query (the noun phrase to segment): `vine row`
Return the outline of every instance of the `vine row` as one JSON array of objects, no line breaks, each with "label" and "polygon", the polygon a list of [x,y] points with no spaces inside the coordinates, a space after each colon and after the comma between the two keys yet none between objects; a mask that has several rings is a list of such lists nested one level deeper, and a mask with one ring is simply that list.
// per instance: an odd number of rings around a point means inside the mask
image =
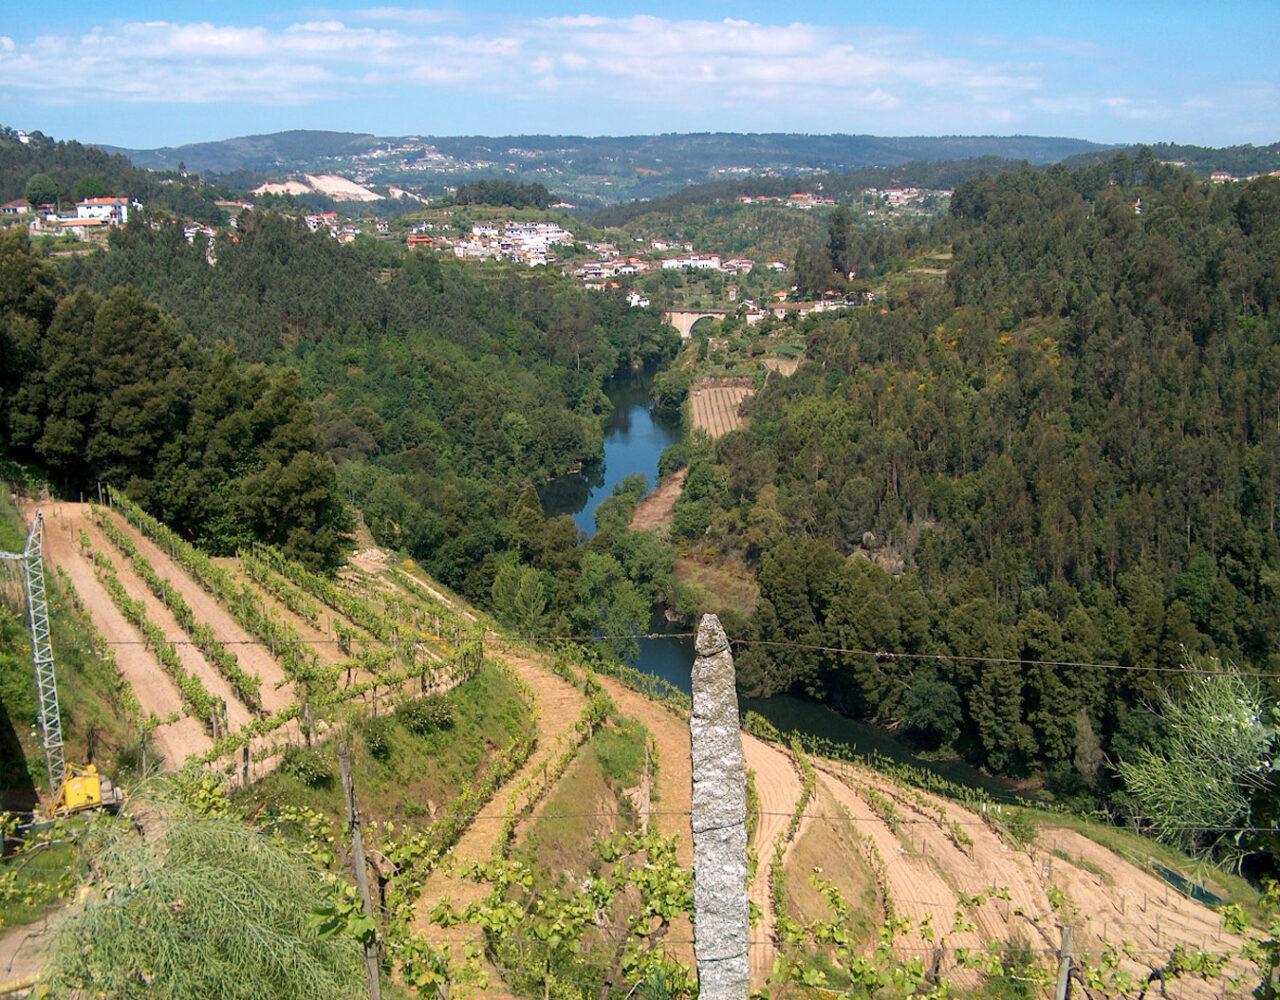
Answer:
[{"label": "vine row", "polygon": [[243,549],[238,552],[238,557],[248,576],[262,589],[278,600],[293,613],[313,625],[319,625],[319,610],[315,602],[298,588],[290,584],[270,562],[259,555],[255,548]]},{"label": "vine row", "polygon": [[161,577],[132,541],[111,518],[106,516],[94,506],[93,511],[99,528],[115,548],[128,558],[134,570],[155,596],[166,605],[177,621],[203,655],[228,682],[242,703],[256,715],[262,710],[259,678],[243,669],[234,653],[217,640],[213,628],[197,619],[193,610],[168,580]]},{"label": "vine row", "polygon": [[109,559],[103,553],[93,552],[97,576],[120,612],[145,637],[148,648],[152,649],[161,665],[174,682],[183,700],[211,734],[215,733],[215,720],[221,720],[225,706],[222,701],[211,694],[196,676],[188,672],[182,664],[174,645],[166,639],[162,629],[147,617],[144,602],[130,598]]},{"label": "vine row", "polygon": [[270,615],[261,599],[250,589],[236,583],[228,572],[214,564],[211,559],[139,507],[119,490],[112,488],[108,491],[113,505],[143,534],[170,552],[172,558],[196,580],[198,584],[222,604],[244,629],[267,646],[287,676],[304,684],[327,676],[318,658],[291,626]]}]

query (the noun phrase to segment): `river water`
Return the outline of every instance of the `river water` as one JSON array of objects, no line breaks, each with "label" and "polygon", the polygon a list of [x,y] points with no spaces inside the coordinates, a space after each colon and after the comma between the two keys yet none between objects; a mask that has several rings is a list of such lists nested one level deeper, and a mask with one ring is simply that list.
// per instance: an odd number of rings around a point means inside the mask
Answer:
[{"label": "river water", "polygon": [[[664,449],[682,438],[679,418],[663,418],[655,414],[650,395],[652,372],[614,379],[606,391],[615,409],[605,429],[604,459],[576,475],[561,477],[545,486],[540,495],[547,517],[570,513],[578,527],[590,535],[595,532],[594,510],[626,476],[642,472],[652,488],[656,484],[658,461]],[[932,771],[952,781],[982,788],[997,799],[1010,797],[1012,784],[989,776],[959,760],[923,760],[885,729],[846,718],[813,701],[782,694],[767,699],[741,699],[741,711],[755,711],[783,731],[797,731],[823,737],[846,746],[858,754],[878,753],[897,762]],[[631,666],[661,678],[687,694],[691,690],[690,678],[694,654],[692,638],[671,637],[640,640],[640,653]],[[665,621],[659,614],[652,624],[653,631],[664,631]]]},{"label": "river water", "polygon": [[612,380],[605,391],[614,408],[605,429],[605,460],[588,466],[581,474],[561,476],[547,484],[540,492],[544,512],[549,517],[570,513],[579,528],[591,535],[595,532],[594,513],[600,502],[612,495],[613,490],[626,476],[638,473],[645,475],[651,490],[657,483],[659,458],[664,450],[682,438],[680,417],[661,416],[655,412],[651,397],[652,373],[642,372]]}]

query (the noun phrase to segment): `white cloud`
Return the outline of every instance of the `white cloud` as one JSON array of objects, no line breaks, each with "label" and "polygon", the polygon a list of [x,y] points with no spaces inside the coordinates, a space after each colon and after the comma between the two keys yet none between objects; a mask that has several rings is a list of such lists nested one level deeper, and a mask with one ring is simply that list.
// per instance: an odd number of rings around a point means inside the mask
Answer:
[{"label": "white cloud", "polygon": [[[47,34],[28,39],[0,36],[0,93],[59,103],[107,101],[166,104],[318,105],[339,100],[446,102],[465,107],[471,95],[499,101],[555,101],[558,108],[605,109],[622,125],[632,111],[679,123],[731,128],[776,127],[822,131],[961,132],[1047,119],[1164,120],[1177,100],[1128,96],[1093,92],[1092,70],[1111,56],[1106,48],[1090,42],[1044,37],[1015,39],[993,35],[936,36],[923,30],[793,23],[772,25],[746,20],[583,14],[561,17],[524,17],[470,14],[457,9],[385,7],[315,11],[289,25],[146,22],[107,22],[79,34]],[[1075,70],[1075,79],[1049,75],[1045,59]]]}]

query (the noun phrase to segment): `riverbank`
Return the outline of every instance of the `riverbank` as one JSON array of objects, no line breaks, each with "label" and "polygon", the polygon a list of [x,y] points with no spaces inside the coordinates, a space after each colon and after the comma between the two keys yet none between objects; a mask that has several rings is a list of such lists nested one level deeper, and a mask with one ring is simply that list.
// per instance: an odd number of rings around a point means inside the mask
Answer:
[{"label": "riverbank", "polygon": [[670,524],[675,503],[681,493],[688,469],[681,469],[665,478],[662,483],[638,504],[633,514],[630,526],[632,530],[656,531],[662,533]]}]

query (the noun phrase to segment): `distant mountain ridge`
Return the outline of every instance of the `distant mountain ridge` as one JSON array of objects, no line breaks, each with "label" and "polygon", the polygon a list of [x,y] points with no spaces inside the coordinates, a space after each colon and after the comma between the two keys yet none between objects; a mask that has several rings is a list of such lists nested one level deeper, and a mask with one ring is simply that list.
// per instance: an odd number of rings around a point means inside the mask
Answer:
[{"label": "distant mountain ridge", "polygon": [[596,137],[541,135],[377,137],[367,133],[297,130],[146,150],[101,147],[127,156],[135,165],[157,169],[185,169],[206,174],[233,175],[237,187],[303,172],[359,173],[361,183],[411,185],[439,190],[485,176],[541,183],[580,202],[602,204],[666,194],[692,184],[750,174],[784,175],[848,170],[871,166],[894,166],[912,161],[953,160],[990,156],[1042,164],[1113,148],[1081,139],[1027,136],[953,136],[887,137],[845,134],[813,135],[777,133],[684,133]]}]

